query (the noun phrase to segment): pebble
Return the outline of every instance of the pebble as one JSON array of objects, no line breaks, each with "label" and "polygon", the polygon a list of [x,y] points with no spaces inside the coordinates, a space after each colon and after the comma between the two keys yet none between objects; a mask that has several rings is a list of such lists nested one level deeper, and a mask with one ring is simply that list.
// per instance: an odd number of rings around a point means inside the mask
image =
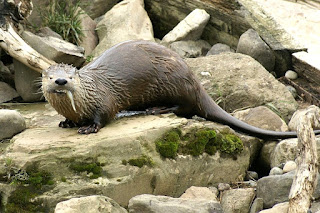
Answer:
[{"label": "pebble", "polygon": [[289,79],[294,80],[298,78],[298,74],[296,72],[289,70],[285,73],[285,77]]},{"label": "pebble", "polygon": [[286,163],[283,168],[283,172],[286,173],[287,173],[296,169],[297,168],[297,164],[293,161],[290,161],[286,162]]},{"label": "pebble", "polygon": [[247,171],[246,173],[245,180],[249,181],[250,180],[258,180],[258,173],[254,171]]},{"label": "pebble", "polygon": [[275,175],[282,175],[284,173],[282,169],[278,167],[274,167],[270,170],[269,174],[270,176]]},{"label": "pebble", "polygon": [[229,184],[225,183],[219,183],[218,186],[218,190],[221,191],[229,190],[231,188]]}]

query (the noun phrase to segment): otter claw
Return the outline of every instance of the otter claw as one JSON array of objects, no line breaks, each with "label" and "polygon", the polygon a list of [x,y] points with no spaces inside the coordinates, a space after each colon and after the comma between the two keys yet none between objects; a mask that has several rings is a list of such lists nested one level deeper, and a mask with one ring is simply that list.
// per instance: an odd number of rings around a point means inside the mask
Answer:
[{"label": "otter claw", "polygon": [[83,134],[97,133],[100,129],[101,128],[99,124],[92,124],[92,125],[80,127],[78,130],[78,133]]}]

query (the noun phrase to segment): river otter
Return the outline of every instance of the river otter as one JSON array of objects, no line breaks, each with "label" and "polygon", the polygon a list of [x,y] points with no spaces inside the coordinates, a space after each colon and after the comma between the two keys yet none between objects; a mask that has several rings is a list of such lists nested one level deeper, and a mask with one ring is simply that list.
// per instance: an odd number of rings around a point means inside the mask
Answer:
[{"label": "river otter", "polygon": [[58,113],[67,118],[58,125],[64,127],[80,126],[78,132],[84,134],[95,133],[108,122],[114,119],[117,112],[124,110],[143,110],[155,106],[162,106],[173,107],[173,112],[179,116],[189,117],[197,115],[206,119],[228,125],[235,129],[253,136],[264,138],[283,138],[296,137],[296,132],[279,132],[260,129],[247,124],[233,117],[218,106],[206,92],[182,58],[174,52],[156,43],[147,41],[128,41],[119,44],[107,50],[98,58],[79,70],[69,65],[61,64],[53,65],[43,72],[42,83],[42,89],[45,97]]}]

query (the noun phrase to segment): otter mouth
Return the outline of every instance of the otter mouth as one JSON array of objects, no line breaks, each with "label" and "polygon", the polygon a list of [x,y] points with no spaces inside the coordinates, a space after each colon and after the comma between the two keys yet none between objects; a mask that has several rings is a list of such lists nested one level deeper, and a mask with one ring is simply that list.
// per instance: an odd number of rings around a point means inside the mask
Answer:
[{"label": "otter mouth", "polygon": [[68,90],[53,90],[52,93],[59,94],[59,95],[66,94],[71,103],[71,105],[74,111],[76,112],[76,109],[74,100],[72,92]]},{"label": "otter mouth", "polygon": [[[68,91],[66,90],[53,90],[52,93],[59,94],[67,94]],[[70,91],[69,90],[69,92],[70,92]]]}]

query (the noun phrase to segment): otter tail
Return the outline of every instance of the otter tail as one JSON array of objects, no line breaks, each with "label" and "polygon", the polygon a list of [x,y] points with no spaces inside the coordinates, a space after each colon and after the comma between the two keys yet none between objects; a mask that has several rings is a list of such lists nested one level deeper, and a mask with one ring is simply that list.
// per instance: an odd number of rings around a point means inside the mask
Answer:
[{"label": "otter tail", "polygon": [[[297,137],[297,132],[280,132],[276,131],[266,130],[252,126],[244,122],[239,120],[232,116],[215,103],[212,99],[206,92],[202,92],[199,109],[198,115],[207,119],[208,120],[216,122],[227,125],[236,130],[247,134],[253,136],[263,139],[279,139],[292,138]],[[314,130],[315,134],[320,134],[320,130]]]}]

